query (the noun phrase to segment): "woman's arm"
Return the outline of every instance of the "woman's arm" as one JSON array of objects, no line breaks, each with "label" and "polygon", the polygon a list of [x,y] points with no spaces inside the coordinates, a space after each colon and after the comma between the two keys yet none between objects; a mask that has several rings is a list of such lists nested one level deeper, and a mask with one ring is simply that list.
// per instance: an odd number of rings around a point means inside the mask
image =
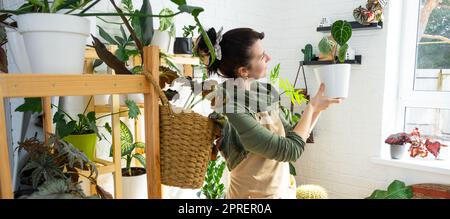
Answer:
[{"label": "woman's arm", "polygon": [[308,138],[320,115],[322,111],[329,107],[332,103],[339,103],[343,100],[330,98],[324,96],[325,89],[325,85],[321,83],[318,93],[310,101],[303,113],[300,120],[297,125],[294,129],[294,133],[295,132],[304,139]]}]

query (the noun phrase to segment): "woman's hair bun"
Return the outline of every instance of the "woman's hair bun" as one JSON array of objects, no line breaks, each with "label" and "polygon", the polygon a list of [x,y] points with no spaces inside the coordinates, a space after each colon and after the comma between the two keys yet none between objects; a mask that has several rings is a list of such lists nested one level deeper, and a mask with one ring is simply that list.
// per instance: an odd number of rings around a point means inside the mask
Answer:
[{"label": "woman's hair bun", "polygon": [[[211,58],[210,54],[209,49],[202,35],[200,35],[198,39],[195,47],[195,51],[203,62],[207,65],[208,76],[209,75],[210,75],[217,72],[219,68],[220,61],[216,59],[211,65]],[[217,33],[215,29],[211,28],[206,32],[213,46],[216,44],[217,37]]]}]

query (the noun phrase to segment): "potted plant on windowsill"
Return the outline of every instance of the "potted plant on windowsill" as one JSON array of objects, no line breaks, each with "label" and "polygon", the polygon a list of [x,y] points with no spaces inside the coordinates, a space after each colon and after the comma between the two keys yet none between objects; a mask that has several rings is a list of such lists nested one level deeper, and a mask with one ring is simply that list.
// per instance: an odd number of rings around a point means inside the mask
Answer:
[{"label": "potted plant on windowsill", "polygon": [[174,44],[174,53],[177,54],[192,54],[193,42],[192,38],[194,34],[193,30],[194,31],[196,27],[197,26],[190,25],[188,26],[184,26],[183,28],[184,34],[183,32],[183,37],[177,37]]},{"label": "potted plant on windowsill", "polygon": [[407,143],[411,143],[410,135],[404,132],[400,132],[402,133],[398,133],[390,135],[385,141],[386,144],[390,144],[390,150],[391,158],[394,159],[400,159],[403,157],[407,150],[407,146],[406,145]]},{"label": "potted plant on windowsill", "polygon": [[[141,142],[134,142],[132,133],[128,127],[125,123],[121,121],[120,124],[121,155],[126,162],[125,166],[122,170],[122,197],[125,199],[147,199],[147,184],[146,163],[145,158],[143,155],[145,152],[145,144]],[[132,167],[132,163],[133,159],[138,160],[142,167]],[[105,125],[105,126],[110,134],[112,131],[109,125]],[[111,145],[110,156],[111,158],[113,155],[113,148]]]},{"label": "potted plant on windowsill", "polygon": [[347,43],[352,35],[352,27],[347,21],[339,20],[334,22],[331,28],[331,39],[324,37],[319,44],[319,49],[321,53],[321,58],[330,59],[334,63],[330,65],[325,65],[314,69],[317,80],[320,83],[324,83],[326,86],[325,96],[332,98],[344,98],[348,97],[349,82],[350,78],[351,66],[350,64],[344,64],[345,59],[348,48],[349,47]]}]

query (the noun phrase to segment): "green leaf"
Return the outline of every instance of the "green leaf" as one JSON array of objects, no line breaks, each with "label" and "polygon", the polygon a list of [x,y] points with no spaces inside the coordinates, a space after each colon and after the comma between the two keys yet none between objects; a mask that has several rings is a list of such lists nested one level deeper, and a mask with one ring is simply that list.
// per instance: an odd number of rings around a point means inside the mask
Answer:
[{"label": "green leaf", "polygon": [[135,145],[136,149],[137,148],[145,149],[145,143],[141,142],[136,142]]},{"label": "green leaf", "polygon": [[331,33],[335,41],[341,46],[342,46],[348,42],[352,35],[352,28],[350,24],[346,21],[342,20],[337,20],[339,21],[334,22],[331,28]]},{"label": "green leaf", "polygon": [[51,13],[53,13],[57,12],[60,6],[62,6],[62,4],[66,1],[64,0],[54,0],[54,1],[50,10]]},{"label": "green leaf", "polygon": [[65,116],[63,113],[57,112],[56,112],[53,118],[53,123],[56,123],[55,132],[56,135],[61,139],[75,132],[77,124],[77,122],[75,121],[70,121],[68,124],[64,118]]},{"label": "green leaf", "polygon": [[178,5],[186,5],[186,3],[187,5],[186,0],[171,0],[172,2]]},{"label": "green leaf", "polygon": [[98,26],[99,30],[99,32],[100,36],[110,44],[115,45],[119,45],[119,43],[115,40],[100,26]]},{"label": "green leaf", "polygon": [[[154,28],[153,21],[153,17],[140,17],[139,21],[141,29],[142,41],[145,46],[147,46],[150,44],[153,37]],[[151,7],[150,0],[144,0],[141,8],[140,13],[141,13],[149,15],[153,15],[152,9]]]},{"label": "green leaf", "polygon": [[411,199],[413,196],[412,186],[406,186],[404,182],[398,180],[394,180],[388,187],[387,191],[380,190],[376,190],[368,197],[365,199]]},{"label": "green leaf", "polygon": [[333,45],[332,41],[330,41],[327,37],[323,37],[321,41],[319,43],[319,51],[323,54],[328,54],[332,51]]},{"label": "green leaf", "polygon": [[187,5],[183,4],[185,5],[181,5],[177,8],[182,12],[188,13],[195,17],[197,17],[200,13],[204,11],[204,9],[200,7],[195,6],[191,6]]},{"label": "green leaf", "polygon": [[41,0],[28,0],[29,3],[37,7],[39,7],[44,8],[45,6],[44,2]]},{"label": "green leaf", "polygon": [[344,62],[346,57],[346,53],[348,49],[348,44],[346,44],[342,46],[339,49],[338,53],[338,57],[339,61],[343,63]]},{"label": "green leaf", "polygon": [[111,134],[112,133],[112,129],[109,123],[105,123],[105,125],[104,126],[107,131]]},{"label": "green leaf", "polygon": [[[122,25],[121,24],[120,29],[122,35],[121,39],[122,37],[124,42],[125,42],[125,39],[127,42],[129,37],[126,36],[128,35],[126,34],[124,29]],[[124,44],[126,43],[122,43]]]},{"label": "green leaf", "polygon": [[41,113],[42,111],[42,102],[41,98],[37,97],[39,98],[25,98],[25,103],[16,108],[15,112],[25,112],[30,111],[34,113]]},{"label": "green leaf", "polygon": [[128,113],[129,118],[133,119],[137,119],[138,117],[141,113],[139,108],[133,100],[126,99],[125,102],[129,110]]},{"label": "green leaf", "polygon": [[146,167],[146,161],[144,157],[143,156],[143,155],[136,153],[137,154],[133,154],[133,158],[137,159],[142,165],[145,169]]},{"label": "green leaf", "polygon": [[272,85],[275,85],[276,82],[279,77],[280,69],[280,63],[278,64],[271,70],[270,75],[270,81]]},{"label": "green leaf", "polygon": [[86,116],[86,118],[87,118],[89,122],[96,122],[96,116],[94,111],[89,112]]},{"label": "green leaf", "polygon": [[129,56],[126,52],[125,48],[123,46],[119,46],[116,51],[116,54],[115,54],[117,58],[121,61],[125,62],[129,60]]},{"label": "green leaf", "polygon": [[120,121],[120,139],[121,143],[133,144],[133,136],[130,130],[126,124],[124,122]]},{"label": "green leaf", "polygon": [[290,174],[296,176],[297,174],[296,173],[296,169],[294,165],[290,162],[289,163]]}]

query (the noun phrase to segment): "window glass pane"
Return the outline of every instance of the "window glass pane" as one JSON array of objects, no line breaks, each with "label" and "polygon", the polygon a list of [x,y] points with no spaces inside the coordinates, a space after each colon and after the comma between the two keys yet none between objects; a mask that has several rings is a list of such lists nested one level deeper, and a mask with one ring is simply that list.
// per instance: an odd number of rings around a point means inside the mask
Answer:
[{"label": "window glass pane", "polygon": [[419,108],[407,107],[406,110],[404,129],[405,132],[410,133],[415,127],[419,128],[420,133],[424,136],[428,136],[443,143],[448,145],[450,142],[450,109]]},{"label": "window glass pane", "polygon": [[414,90],[421,91],[450,91],[450,0],[420,0],[420,6],[418,28],[418,36],[415,78],[414,85]]}]

